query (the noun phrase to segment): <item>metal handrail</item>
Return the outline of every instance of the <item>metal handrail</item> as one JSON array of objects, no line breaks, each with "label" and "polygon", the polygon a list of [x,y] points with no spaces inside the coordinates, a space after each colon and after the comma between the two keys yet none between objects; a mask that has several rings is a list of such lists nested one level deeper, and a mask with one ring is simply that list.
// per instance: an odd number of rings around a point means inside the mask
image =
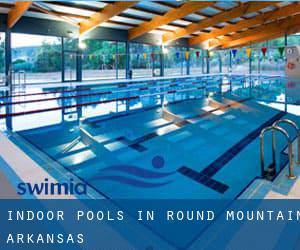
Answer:
[{"label": "metal handrail", "polygon": [[[278,124],[283,123],[289,124],[290,125],[295,128],[297,135],[297,149],[298,147],[297,154],[297,158],[296,163],[299,164],[300,164],[300,130],[297,124],[293,121],[289,119],[280,119],[282,120],[278,120],[274,122],[272,126],[278,126]],[[275,140],[275,133],[273,133],[274,138]]]},{"label": "metal handrail", "polygon": [[79,136],[75,138],[75,139],[65,146],[61,152],[63,154],[64,154],[70,150],[76,145],[80,142],[81,137]]},{"label": "metal handrail", "polygon": [[[274,130],[278,131],[284,135],[287,139],[288,143],[288,147],[289,167],[289,174],[286,176],[290,179],[295,179],[296,177],[294,174],[293,157],[292,152],[293,154],[292,146],[292,142],[289,135],[288,134],[285,129],[282,128],[277,126],[270,126],[263,129],[260,134],[260,145],[261,165],[261,169],[262,177],[266,176],[265,175],[265,170],[264,143],[264,139],[265,133],[271,130],[273,132]],[[274,137],[272,135],[272,153],[273,163],[276,169],[276,155],[275,157],[276,149],[276,141],[273,141]]]}]

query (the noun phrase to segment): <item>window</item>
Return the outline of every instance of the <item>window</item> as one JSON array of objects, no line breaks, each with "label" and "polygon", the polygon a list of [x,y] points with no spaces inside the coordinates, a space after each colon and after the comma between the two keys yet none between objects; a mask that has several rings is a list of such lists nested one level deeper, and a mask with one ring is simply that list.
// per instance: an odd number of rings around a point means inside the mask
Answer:
[{"label": "window", "polygon": [[161,62],[160,57],[161,55],[160,46],[154,46],[145,44],[135,43],[131,43],[130,46],[130,69],[132,70],[134,79],[135,78],[140,77],[145,77],[160,76],[161,72],[160,71],[160,64]]},{"label": "window", "polygon": [[152,77],[153,74],[152,69],[152,61],[151,63],[152,58],[151,57],[152,53],[152,49],[150,45],[135,43],[131,43],[130,46],[130,69],[132,70],[133,74],[133,78],[140,77]]},{"label": "window", "polygon": [[220,73],[220,55],[218,51],[209,51],[209,73]]},{"label": "window", "polygon": [[221,71],[223,73],[227,73],[231,72],[230,63],[230,52],[231,54],[230,50],[221,50],[223,51],[219,51],[220,55]]},{"label": "window", "polygon": [[[255,73],[269,75],[283,75],[285,70],[285,59],[283,53],[281,56],[280,49],[278,48],[283,48],[284,46],[284,37],[279,38],[253,46],[255,47],[252,51],[252,73]],[[262,48],[266,48],[266,52],[265,57],[262,52]]]},{"label": "window", "polygon": [[117,55],[116,59],[117,63],[117,77],[118,79],[122,79],[126,77],[126,44],[123,42],[118,42],[117,45]]},{"label": "window", "polygon": [[182,75],[186,75],[187,71],[187,63],[185,52],[186,52],[186,48],[180,47],[168,47],[167,50],[167,54],[166,52],[165,57],[164,64],[165,62],[165,67],[164,71],[166,76]]},{"label": "window", "polygon": [[276,75],[283,75],[285,70],[285,59],[282,57],[281,56],[279,51],[278,48],[274,47],[275,48],[267,48],[266,56],[264,57],[262,54],[262,52],[260,52],[261,56],[260,57],[261,63],[260,72],[261,74]]},{"label": "window", "polygon": [[191,49],[190,52],[190,74],[193,75],[198,74],[202,74],[203,72],[203,52],[200,50],[195,49]]},{"label": "window", "polygon": [[116,79],[117,77],[116,72],[117,74],[117,42],[111,41],[104,41],[93,39],[89,39],[84,41],[86,48],[82,50],[82,80],[107,79]]},{"label": "window", "polygon": [[249,59],[247,54],[245,50],[245,48],[242,48],[238,49],[235,58],[233,55],[232,58],[232,73],[237,74],[249,74]]},{"label": "window", "polygon": [[35,83],[56,82],[61,81],[61,38],[55,37],[35,35],[24,34],[18,33],[12,33],[12,58],[13,80],[13,84],[31,83]]}]

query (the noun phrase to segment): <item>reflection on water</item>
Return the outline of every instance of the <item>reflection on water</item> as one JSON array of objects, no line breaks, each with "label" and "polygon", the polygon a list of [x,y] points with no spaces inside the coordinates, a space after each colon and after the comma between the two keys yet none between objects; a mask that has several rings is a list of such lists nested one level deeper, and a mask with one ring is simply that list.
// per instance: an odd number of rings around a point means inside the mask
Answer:
[{"label": "reflection on water", "polygon": [[[17,131],[42,127],[69,122],[79,121],[82,117],[87,118],[103,116],[103,118],[110,117],[117,114],[132,112],[173,102],[178,101],[196,98],[202,98],[213,93],[223,93],[231,91],[232,94],[245,97],[252,97],[273,107],[300,115],[299,104],[300,106],[300,80],[280,77],[251,76],[249,77],[233,75],[227,76],[209,76],[162,80],[144,82],[146,81],[137,82],[130,84],[103,86],[87,86],[68,88],[27,88],[25,92],[11,95],[7,92],[0,92],[0,124],[0,129],[4,130],[8,128]],[[17,114],[17,116],[2,117],[6,114]],[[43,110],[48,112],[30,113],[37,110]]]}]

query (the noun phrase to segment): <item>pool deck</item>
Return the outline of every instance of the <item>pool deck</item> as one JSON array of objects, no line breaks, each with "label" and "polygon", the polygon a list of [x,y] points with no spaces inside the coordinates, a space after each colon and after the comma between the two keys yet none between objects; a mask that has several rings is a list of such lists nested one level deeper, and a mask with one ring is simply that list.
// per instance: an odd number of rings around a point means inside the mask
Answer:
[{"label": "pool deck", "polygon": [[[58,181],[44,169],[32,159],[21,149],[11,141],[7,135],[3,133],[0,133],[0,168],[1,166],[0,175],[0,198],[20,198],[16,191],[16,187],[18,183],[22,182],[29,183],[43,183],[46,177],[49,181],[49,183],[57,183]],[[28,195],[23,196],[22,198],[54,199],[75,199],[76,197],[72,195],[53,195],[37,194],[33,197]]]}]

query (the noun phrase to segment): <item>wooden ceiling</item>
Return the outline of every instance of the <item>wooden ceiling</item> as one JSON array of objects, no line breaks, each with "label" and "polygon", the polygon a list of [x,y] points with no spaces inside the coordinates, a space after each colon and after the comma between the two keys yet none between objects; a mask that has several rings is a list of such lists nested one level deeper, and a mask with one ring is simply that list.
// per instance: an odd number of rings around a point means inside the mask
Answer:
[{"label": "wooden ceiling", "polygon": [[219,48],[228,48],[245,46],[254,43],[276,38],[284,35],[300,32],[300,2],[275,2],[271,1],[259,2],[247,2],[227,1],[222,2],[204,1],[198,2],[188,1],[174,2],[170,1],[150,2],[123,1],[119,2],[90,1],[78,2],[80,1],[68,2],[60,1],[28,2],[0,3],[0,9],[3,14],[7,9],[7,17],[8,27],[12,28],[23,15],[35,17],[56,19],[70,23],[78,28],[81,35],[91,31],[96,27],[100,26],[128,30],[128,41],[148,33],[153,33],[161,36],[163,44],[167,44],[180,38],[187,38],[191,46],[200,45],[206,49]]}]

